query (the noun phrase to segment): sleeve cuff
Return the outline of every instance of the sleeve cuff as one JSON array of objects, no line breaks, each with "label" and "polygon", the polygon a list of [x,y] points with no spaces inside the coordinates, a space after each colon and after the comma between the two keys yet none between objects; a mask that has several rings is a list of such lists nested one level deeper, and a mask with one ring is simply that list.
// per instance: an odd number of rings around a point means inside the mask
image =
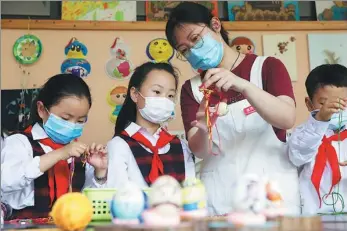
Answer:
[{"label": "sleeve cuff", "polygon": [[24,176],[28,179],[32,180],[37,178],[44,174],[40,170],[40,158],[41,157],[37,156],[33,158],[29,164],[25,167]]},{"label": "sleeve cuff", "polygon": [[317,111],[314,111],[310,113],[309,122],[308,120],[308,125],[315,133],[319,134],[323,134],[323,135],[327,132],[329,125],[329,121],[319,121],[315,119],[315,114],[316,116]]}]

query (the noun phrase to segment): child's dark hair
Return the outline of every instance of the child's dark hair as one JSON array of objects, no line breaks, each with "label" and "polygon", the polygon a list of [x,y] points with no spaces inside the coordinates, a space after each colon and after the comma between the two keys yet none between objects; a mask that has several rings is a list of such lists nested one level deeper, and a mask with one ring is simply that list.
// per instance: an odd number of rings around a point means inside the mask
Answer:
[{"label": "child's dark hair", "polygon": [[[206,7],[197,3],[185,1],[176,6],[171,12],[168,20],[166,26],[166,31],[165,29],[166,36],[169,42],[172,47],[176,48],[176,43],[174,31],[176,28],[181,26],[184,24],[204,24],[210,28],[211,20],[214,16],[211,11]],[[220,33],[223,39],[228,45],[229,43],[228,33],[222,25]]]},{"label": "child's dark hair", "polygon": [[318,89],[328,85],[338,87],[347,87],[347,69],[345,66],[338,64],[323,64],[313,69],[309,74],[306,80],[305,84],[307,93],[310,99],[312,100],[314,95]]},{"label": "child's dark hair", "polygon": [[42,119],[39,116],[37,110],[37,101],[41,101],[45,107],[49,110],[52,106],[56,105],[65,97],[75,96],[79,98],[85,97],[88,101],[90,108],[92,104],[90,89],[83,79],[74,75],[70,74],[58,74],[48,79],[48,81],[44,84],[40,90],[38,95],[34,101],[31,110],[30,120],[31,124],[38,123],[42,123]]},{"label": "child's dark hair", "polygon": [[154,70],[158,70],[165,71],[173,75],[175,79],[175,87],[177,91],[178,85],[178,76],[176,72],[174,67],[170,64],[166,63],[160,63],[146,62],[136,68],[129,82],[127,94],[126,98],[123,104],[116,121],[114,137],[115,136],[119,135],[126,127],[130,122],[135,122],[136,120],[137,107],[135,102],[131,98],[130,91],[133,87],[139,91],[141,87],[147,76],[150,72]]}]

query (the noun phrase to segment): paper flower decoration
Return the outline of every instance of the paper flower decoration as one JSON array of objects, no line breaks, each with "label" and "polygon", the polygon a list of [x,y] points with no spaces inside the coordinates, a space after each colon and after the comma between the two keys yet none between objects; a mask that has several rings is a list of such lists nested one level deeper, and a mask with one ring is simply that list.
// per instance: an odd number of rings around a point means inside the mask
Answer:
[{"label": "paper flower decoration", "polygon": [[21,64],[32,64],[36,62],[37,62],[41,55],[42,51],[42,44],[39,38],[35,36],[30,34],[26,34],[17,39],[14,44],[13,49],[13,54],[16,60]]}]

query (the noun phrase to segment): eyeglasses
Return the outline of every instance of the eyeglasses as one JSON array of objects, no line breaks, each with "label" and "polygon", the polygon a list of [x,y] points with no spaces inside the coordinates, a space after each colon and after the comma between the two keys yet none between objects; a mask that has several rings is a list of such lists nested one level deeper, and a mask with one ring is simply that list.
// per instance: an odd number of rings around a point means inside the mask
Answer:
[{"label": "eyeglasses", "polygon": [[192,48],[194,47],[194,49],[198,49],[202,47],[204,43],[203,38],[201,35],[203,31],[206,27],[205,25],[200,32],[196,34],[192,34],[189,39],[193,44],[192,46],[188,48],[183,51],[177,51],[176,56],[176,58],[182,61],[187,61],[187,57],[188,57],[190,53]]}]

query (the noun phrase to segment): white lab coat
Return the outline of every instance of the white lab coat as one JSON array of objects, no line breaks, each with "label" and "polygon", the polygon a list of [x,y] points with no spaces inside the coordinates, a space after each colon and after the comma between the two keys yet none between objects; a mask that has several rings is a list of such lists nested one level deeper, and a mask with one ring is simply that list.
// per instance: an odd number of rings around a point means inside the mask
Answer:
[{"label": "white lab coat", "polygon": [[[297,168],[289,161],[287,145],[279,140],[275,134],[272,126],[268,123],[256,112],[246,116],[243,110],[251,105],[246,99],[229,105],[228,106],[229,111],[227,115],[218,118],[214,127],[212,136],[214,153],[218,152],[218,144],[223,152],[216,156],[211,155],[203,160],[201,164],[201,179],[206,186],[208,198],[208,208],[210,215],[222,215],[231,212],[231,208],[234,186],[234,184],[239,177],[248,173],[254,173],[260,175],[266,175],[272,180],[277,181],[280,187],[285,204],[291,214],[300,214],[300,201]],[[257,57],[252,67],[250,79],[250,82],[262,89],[262,66],[266,57]],[[201,102],[203,95],[199,90],[201,83],[201,79],[199,75],[191,80],[192,91],[197,102]]]}]

